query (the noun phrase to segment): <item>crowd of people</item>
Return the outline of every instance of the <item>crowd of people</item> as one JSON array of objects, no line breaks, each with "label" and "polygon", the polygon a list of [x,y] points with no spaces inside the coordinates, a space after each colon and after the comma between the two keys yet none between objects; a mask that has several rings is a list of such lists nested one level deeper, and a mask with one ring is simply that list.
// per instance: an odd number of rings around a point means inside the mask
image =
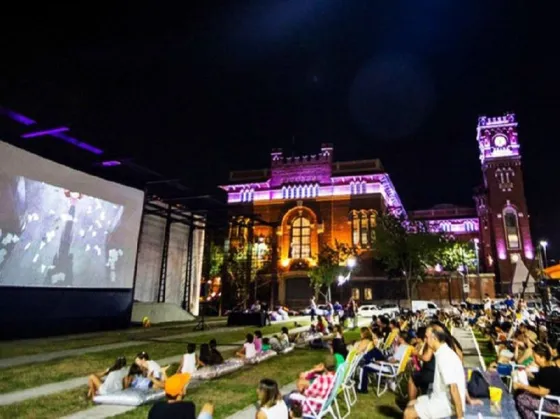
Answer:
[{"label": "crowd of people", "polygon": [[[277,382],[270,378],[260,379],[257,389],[257,419],[276,419],[299,418],[321,408],[321,400],[325,400],[333,389],[336,372],[351,354],[361,358],[355,372],[356,394],[369,393],[372,382],[376,386],[375,378],[384,377],[386,388],[402,391],[408,400],[402,416],[406,419],[425,418],[464,417],[467,405],[480,405],[484,401],[469,393],[468,381],[472,378],[463,364],[463,348],[450,332],[451,327],[473,328],[489,337],[496,352],[496,358],[487,369],[499,375],[512,392],[519,415],[523,418],[537,418],[535,411],[540,408],[551,413],[560,414],[560,404],[548,396],[560,396],[560,346],[551,345],[540,314],[528,309],[525,302],[508,297],[503,305],[497,308],[487,296],[483,306],[476,308],[463,306],[429,315],[425,311],[403,312],[390,318],[386,316],[373,316],[370,326],[360,328],[359,340],[347,342],[345,338],[345,322],[357,307],[351,303],[338,311],[333,307],[333,316],[311,314],[315,319],[307,331],[291,334],[286,327],[270,338],[264,337],[260,329],[246,335],[245,342],[235,356],[247,360],[270,350],[280,352],[294,345],[329,351],[324,361],[296,375],[296,390],[282,396]],[[198,368],[220,364],[225,362],[214,339],[200,346],[199,353],[195,344],[188,344],[175,375],[168,375],[168,367],[161,367],[144,352],[138,354],[131,366],[127,369],[125,357],[121,357],[107,370],[89,377],[89,396],[107,394],[124,388],[161,389],[165,391],[167,402],[154,405],[150,412],[150,418],[169,417],[194,417],[194,404],[182,402],[191,377]],[[213,406],[205,405],[200,416],[206,419],[212,418]],[[401,377],[397,371],[407,371]],[[353,320],[349,326],[355,327]]]}]

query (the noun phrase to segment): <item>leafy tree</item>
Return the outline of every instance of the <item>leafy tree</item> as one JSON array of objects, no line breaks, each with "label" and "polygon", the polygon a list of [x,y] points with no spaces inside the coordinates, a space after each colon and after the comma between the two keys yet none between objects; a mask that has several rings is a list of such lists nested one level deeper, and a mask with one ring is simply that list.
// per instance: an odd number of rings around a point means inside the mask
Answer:
[{"label": "leafy tree", "polygon": [[469,242],[463,242],[455,240],[453,237],[443,236],[441,247],[436,255],[436,259],[444,271],[451,272],[462,268],[466,272],[473,272],[476,268],[476,254],[473,245]]},{"label": "leafy tree", "polygon": [[223,246],[218,245],[215,243],[211,242],[209,248],[207,255],[208,255],[207,259],[208,269],[207,271],[210,278],[213,278],[221,275],[225,256]]},{"label": "leafy tree", "polygon": [[[349,257],[356,255],[356,249],[346,244],[335,241],[335,247],[325,245],[319,254],[317,265],[310,270],[309,273],[311,284],[314,289],[316,294],[321,293],[327,301],[331,301],[331,287],[340,275],[345,275],[349,272],[346,263]],[[321,292],[322,288],[326,288],[326,293]]]},{"label": "leafy tree", "polygon": [[426,276],[428,267],[436,265],[438,256],[442,252],[443,239],[441,235],[429,232],[425,223],[409,220],[404,217],[387,213],[378,216],[375,230],[374,259],[380,262],[386,269],[390,277],[405,278],[407,301],[411,302],[411,289]]}]

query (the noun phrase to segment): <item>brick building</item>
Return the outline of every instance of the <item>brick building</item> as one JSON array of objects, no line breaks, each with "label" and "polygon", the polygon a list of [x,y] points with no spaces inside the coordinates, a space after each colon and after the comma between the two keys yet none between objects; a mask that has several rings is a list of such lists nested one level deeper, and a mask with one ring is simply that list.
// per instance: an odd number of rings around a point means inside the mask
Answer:
[{"label": "brick building", "polygon": [[[334,247],[335,241],[358,247],[361,252],[360,268],[352,278],[347,291],[363,302],[399,298],[404,298],[397,282],[388,282],[384,272],[376,272],[374,263],[369,263],[376,215],[390,209],[405,211],[389,176],[378,159],[341,162],[333,161],[333,146],[324,143],[317,155],[286,157],[280,149],[272,150],[270,167],[266,169],[230,172],[230,184],[221,187],[227,191],[230,220],[229,246],[240,247],[250,245],[254,266],[262,264],[265,253],[273,248],[269,279],[273,285],[274,299],[286,304],[297,306],[305,304],[311,294],[307,272],[316,263],[319,250],[326,244]],[[527,207],[524,195],[516,120],[512,113],[502,117],[478,119],[477,140],[480,150],[484,185],[476,191],[474,208],[461,208],[449,205],[441,205],[428,210],[408,212],[412,218],[424,220],[433,230],[452,233],[460,239],[470,241],[478,249],[481,274],[470,295],[478,297],[494,287],[494,272],[497,276],[496,291],[502,293],[510,291],[517,266],[528,262],[535,256],[530,234]],[[430,289],[439,288],[438,295],[460,285],[447,284],[448,290],[443,292],[436,278],[423,287],[425,293],[420,297],[438,299]]]}]

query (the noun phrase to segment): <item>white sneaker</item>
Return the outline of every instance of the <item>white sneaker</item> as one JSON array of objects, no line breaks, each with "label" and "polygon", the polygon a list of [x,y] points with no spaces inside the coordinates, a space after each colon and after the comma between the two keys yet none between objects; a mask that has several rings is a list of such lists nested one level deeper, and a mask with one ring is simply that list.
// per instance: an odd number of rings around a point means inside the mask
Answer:
[{"label": "white sneaker", "polygon": [[389,386],[390,390],[394,392],[396,391],[396,387],[397,387],[395,382],[393,381],[389,381]]}]

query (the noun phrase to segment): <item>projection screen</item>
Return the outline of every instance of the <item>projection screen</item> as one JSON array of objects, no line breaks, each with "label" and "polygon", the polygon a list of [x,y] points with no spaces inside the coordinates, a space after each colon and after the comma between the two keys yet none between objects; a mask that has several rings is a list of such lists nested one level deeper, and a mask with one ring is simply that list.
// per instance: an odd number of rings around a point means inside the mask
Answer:
[{"label": "projection screen", "polygon": [[110,288],[132,288],[137,246],[143,203],[143,192],[95,177],[63,166],[0,141],[0,286],[33,287]]}]

